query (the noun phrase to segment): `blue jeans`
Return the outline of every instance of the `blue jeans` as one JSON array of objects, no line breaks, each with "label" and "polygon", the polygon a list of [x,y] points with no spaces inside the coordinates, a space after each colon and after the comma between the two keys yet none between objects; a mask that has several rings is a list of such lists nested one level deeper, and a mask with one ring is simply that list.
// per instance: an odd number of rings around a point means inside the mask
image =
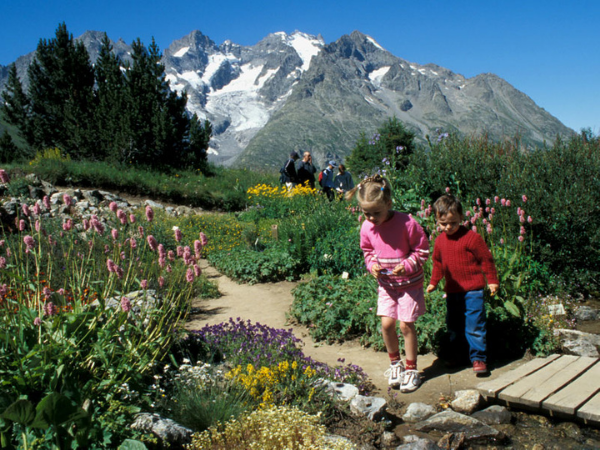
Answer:
[{"label": "blue jeans", "polygon": [[486,363],[486,313],[483,292],[483,290],[476,290],[463,293],[452,293],[447,294],[447,313],[446,320],[448,329],[450,336],[450,347],[460,346],[465,337],[469,347],[469,354],[471,362],[478,360]]}]

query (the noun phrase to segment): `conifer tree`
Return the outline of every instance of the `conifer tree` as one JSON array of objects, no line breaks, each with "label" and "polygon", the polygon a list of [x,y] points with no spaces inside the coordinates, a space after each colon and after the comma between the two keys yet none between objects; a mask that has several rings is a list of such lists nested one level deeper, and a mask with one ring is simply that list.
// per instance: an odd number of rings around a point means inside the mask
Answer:
[{"label": "conifer tree", "polygon": [[14,161],[18,155],[18,147],[14,143],[11,136],[7,130],[4,130],[3,134],[0,137],[0,163],[6,163]]},{"label": "conifer tree", "polygon": [[22,137],[31,145],[33,140],[30,113],[30,103],[29,99],[23,90],[21,82],[17,74],[16,66],[13,62],[9,69],[8,79],[4,90],[0,96],[1,100],[0,105],[0,110],[3,114],[7,122],[17,127]]},{"label": "conifer tree", "polygon": [[30,82],[29,93],[31,104],[33,135],[33,143],[36,148],[58,147],[74,158],[92,157],[93,144],[95,140],[93,121],[93,99],[94,73],[87,51],[82,42],[76,43],[72,35],[68,33],[66,25],[62,22],[57,29],[55,38],[49,40],[43,39],[39,42],[34,60],[30,66],[28,72]]}]

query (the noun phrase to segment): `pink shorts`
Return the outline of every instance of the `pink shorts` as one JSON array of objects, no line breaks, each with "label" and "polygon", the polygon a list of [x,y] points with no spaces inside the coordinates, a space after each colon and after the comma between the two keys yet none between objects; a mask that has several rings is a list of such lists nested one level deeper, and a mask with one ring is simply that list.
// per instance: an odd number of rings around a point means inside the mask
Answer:
[{"label": "pink shorts", "polygon": [[379,286],[378,291],[378,297],[377,316],[383,316],[390,317],[403,322],[415,322],[417,318],[425,314],[426,310],[423,287],[421,287],[404,290],[396,290]]}]

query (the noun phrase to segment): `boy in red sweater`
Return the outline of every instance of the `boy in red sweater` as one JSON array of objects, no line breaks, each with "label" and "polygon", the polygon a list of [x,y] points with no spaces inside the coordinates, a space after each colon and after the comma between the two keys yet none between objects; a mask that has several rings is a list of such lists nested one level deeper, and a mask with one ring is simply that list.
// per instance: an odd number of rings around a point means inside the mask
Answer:
[{"label": "boy in red sweater", "polygon": [[469,354],[475,374],[484,374],[488,371],[486,363],[486,316],[483,292],[487,282],[492,296],[498,291],[498,278],[492,255],[481,236],[461,225],[463,218],[463,212],[461,202],[452,195],[444,195],[435,202],[433,207],[438,225],[443,233],[437,237],[434,248],[432,277],[426,291],[432,292],[440,281],[445,277],[445,291],[447,295],[447,315],[446,319],[451,345],[459,344],[461,336],[465,335],[469,348]]}]

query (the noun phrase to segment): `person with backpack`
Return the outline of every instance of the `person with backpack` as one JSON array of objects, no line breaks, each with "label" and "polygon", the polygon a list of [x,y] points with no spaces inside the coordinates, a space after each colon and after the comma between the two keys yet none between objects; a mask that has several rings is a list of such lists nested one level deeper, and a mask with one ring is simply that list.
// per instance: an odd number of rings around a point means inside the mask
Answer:
[{"label": "person with backpack", "polygon": [[298,182],[298,178],[295,163],[299,158],[297,151],[292,151],[289,156],[289,158],[284,165],[280,170],[280,180],[281,184],[285,184],[290,191]]},{"label": "person with backpack", "polygon": [[315,166],[313,165],[311,153],[305,150],[302,161],[301,160],[297,169],[298,180],[298,184],[303,185],[307,185],[314,189],[315,187],[315,174],[317,170]]},{"label": "person with backpack", "polygon": [[335,197],[333,168],[337,166],[337,164],[335,161],[331,160],[326,168],[322,172],[322,178],[321,185],[324,193],[326,194],[329,201],[333,201]]},{"label": "person with backpack", "polygon": [[340,195],[340,200],[343,199],[343,195],[349,191],[354,188],[354,182],[351,174],[348,172],[343,164],[340,164],[338,168],[339,173],[334,179],[334,185],[338,194]]}]

